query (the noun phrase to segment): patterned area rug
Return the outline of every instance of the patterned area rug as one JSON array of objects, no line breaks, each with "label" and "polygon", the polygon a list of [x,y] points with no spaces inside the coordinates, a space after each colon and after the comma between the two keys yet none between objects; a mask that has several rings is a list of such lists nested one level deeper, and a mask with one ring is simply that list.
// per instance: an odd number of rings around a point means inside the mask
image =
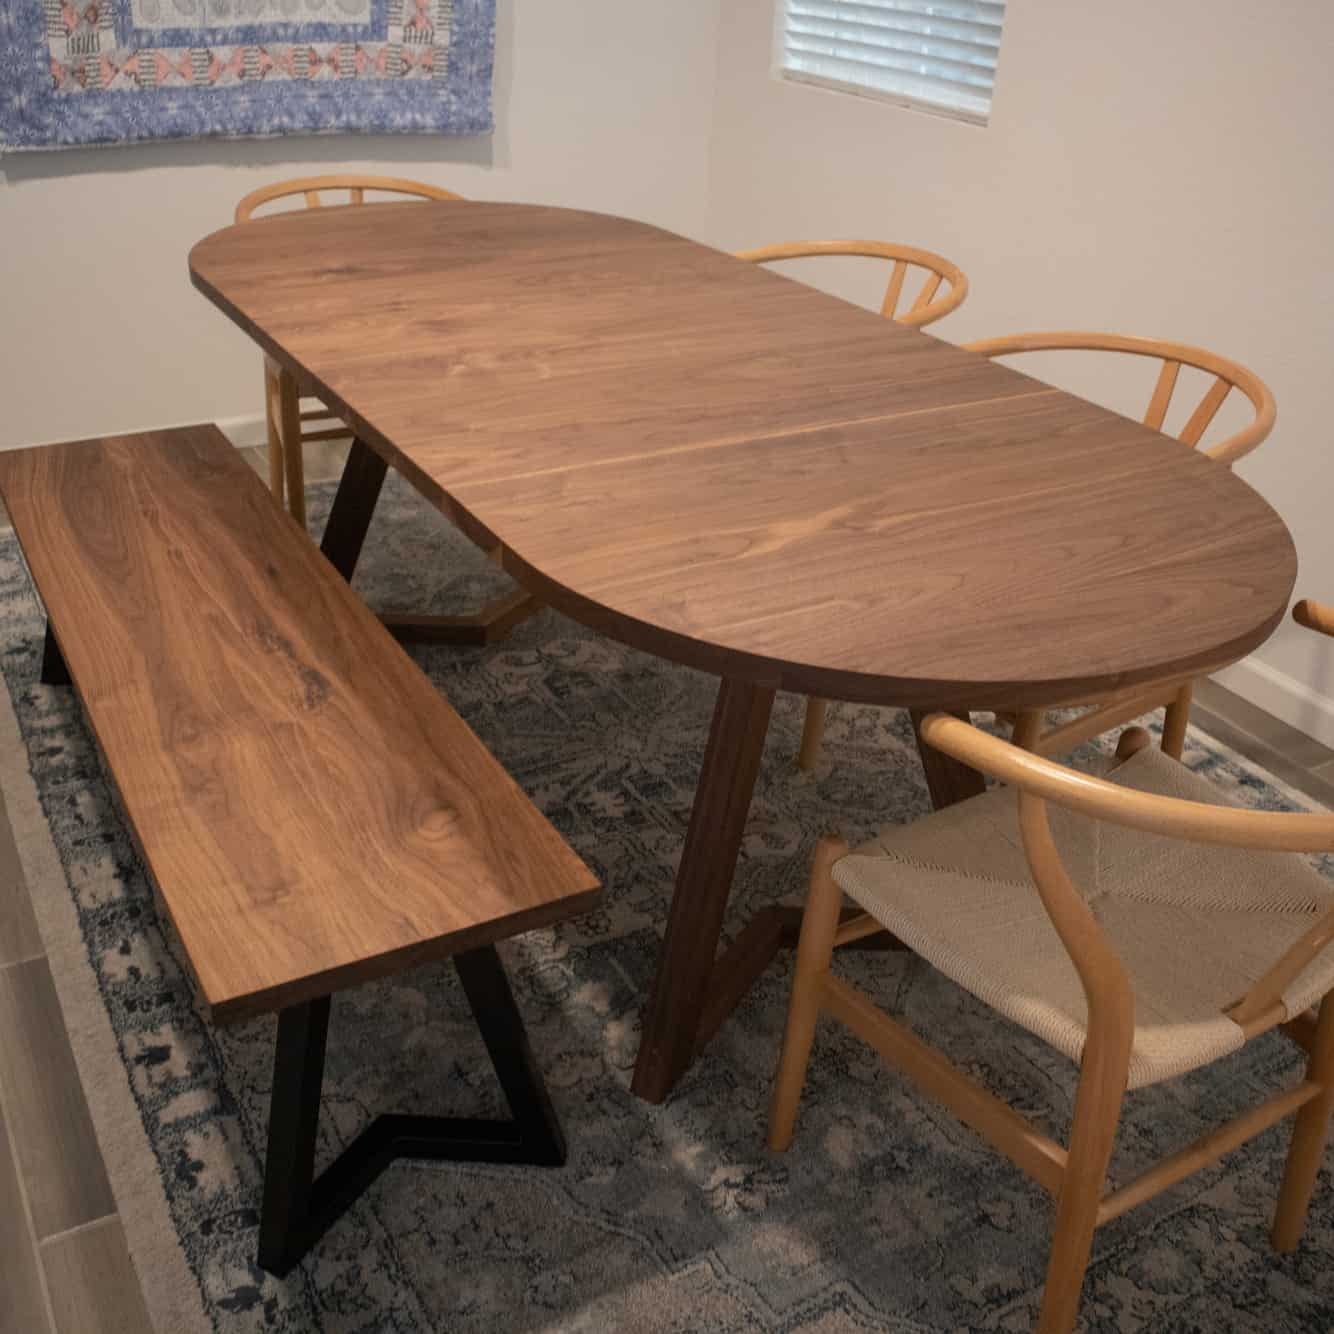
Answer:
[{"label": "patterned area rug", "polygon": [[0,151],[208,136],[266,136],[287,133],[340,132],[482,134],[492,129],[491,100],[495,0],[6,0],[0,7]]},{"label": "patterned area rug", "polygon": [[[763,1149],[765,1106],[784,1014],[788,966],[773,966],[664,1107],[647,1107],[628,1092],[640,1004],[648,986],[712,705],[714,681],[627,650],[546,611],[491,650],[418,652],[424,668],[607,883],[605,906],[571,926],[528,935],[502,950],[572,1148],[564,1170],[401,1164],[391,1169],[285,1282],[253,1267],[274,1021],[216,1030],[202,1021],[175,940],[164,926],[70,693],[37,685],[42,616],[11,536],[0,541],[3,672],[10,696],[5,787],[104,1153],[154,1318],[163,1331],[663,1331],[1026,1330],[1036,1315],[1050,1214],[1043,1194],[941,1110],[913,1095],[855,1039],[831,1025],[821,1028],[795,1147],[782,1158]],[[1334,1242],[1328,1174],[1322,1175],[1305,1244],[1294,1257],[1276,1258],[1266,1240],[1287,1131],[1272,1131],[1227,1161],[1099,1232],[1082,1313],[1089,1331],[1327,1331],[1334,1327]],[[929,808],[905,715],[885,709],[835,708],[822,767],[809,777],[794,770],[802,701],[785,696],[777,708],[738,873],[729,932],[761,905],[801,893],[814,835],[837,822],[853,839]],[[330,1157],[378,1110],[487,1112],[499,1099],[451,968],[437,965],[336,998],[321,1139]],[[839,966],[995,1090],[1061,1134],[1068,1124],[1075,1071],[1065,1059],[992,1015],[908,956],[860,955]],[[403,485],[390,482],[356,583],[374,606],[473,606],[505,581]],[[1266,1038],[1216,1068],[1131,1097],[1115,1169],[1119,1180],[1293,1077],[1300,1066],[1285,1039]],[[1284,807],[1293,797],[1231,753],[1192,733],[1188,761],[1250,806]],[[328,507],[328,487],[314,497],[317,522]]]}]

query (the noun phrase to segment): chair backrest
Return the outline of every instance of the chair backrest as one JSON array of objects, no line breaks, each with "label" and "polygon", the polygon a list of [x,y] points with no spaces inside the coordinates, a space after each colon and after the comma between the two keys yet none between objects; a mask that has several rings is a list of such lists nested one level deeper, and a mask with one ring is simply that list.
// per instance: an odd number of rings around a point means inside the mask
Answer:
[{"label": "chair backrest", "polygon": [[1204,451],[1208,456],[1228,465],[1256,448],[1270,434],[1277,414],[1273,393],[1257,375],[1237,363],[1195,346],[1141,337],[1081,331],[1062,331],[1009,335],[964,344],[967,349],[991,358],[1021,353],[1058,350],[1089,350],[1121,353],[1161,360],[1162,364],[1143,421],[1145,425],[1161,432],[1183,364],[1214,375],[1214,380],[1176,438],[1192,447],[1197,446],[1233,387],[1246,395],[1256,412],[1253,420],[1244,428]]},{"label": "chair backrest", "polygon": [[[877,258],[892,261],[893,266],[881,307],[881,314],[898,323],[913,327],[923,327],[936,321],[956,309],[967,296],[969,285],[965,274],[950,261],[932,252],[891,243],[865,240],[832,240],[783,243],[736,252],[736,258],[760,264],[789,259],[817,256],[849,256]],[[897,313],[909,267],[926,270],[925,280],[908,309],[902,314]],[[943,295],[937,295],[943,283],[948,288]]]},{"label": "chair backrest", "polygon": [[362,204],[368,191],[433,200],[461,200],[464,196],[426,183],[405,179],[353,174],[349,175],[332,175],[290,179],[257,189],[243,197],[237,205],[234,220],[238,223],[249,221],[256,209],[275,200],[303,194],[306,207],[321,207],[323,193],[347,191],[350,197],[345,202],[355,205]]},{"label": "chair backrest", "polygon": [[[1051,836],[1044,803],[1050,801],[1093,818],[1159,835],[1240,848],[1310,853],[1334,851],[1334,813],[1296,813],[1247,810],[1198,802],[1122,787],[1045,759],[947,714],[932,714],[921,723],[922,740],[954,758],[1019,789],[1020,820],[1026,854],[1045,907],[1085,985],[1091,1009],[1117,1010],[1128,996],[1128,984],[1119,961],[1084,899],[1072,886]],[[1323,914],[1226,1012],[1250,1036],[1286,1018],[1280,998],[1289,985],[1334,937],[1334,908]],[[1148,733],[1138,727],[1125,734],[1117,753],[1124,758],[1149,743]]]}]

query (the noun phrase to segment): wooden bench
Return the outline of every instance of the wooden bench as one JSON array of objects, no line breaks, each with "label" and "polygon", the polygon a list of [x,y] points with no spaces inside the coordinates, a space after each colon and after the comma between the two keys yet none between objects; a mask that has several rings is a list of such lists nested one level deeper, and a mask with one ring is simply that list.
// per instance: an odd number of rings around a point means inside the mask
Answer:
[{"label": "wooden bench", "polygon": [[[404,1157],[560,1164],[565,1146],[493,942],[586,910],[599,892],[595,878],[213,426],[201,426],[0,454],[0,487],[48,615],[43,680],[73,682],[212,1017],[219,1023],[273,1011],[279,1014],[259,1248],[260,1266],[284,1274],[390,1161]],[[451,955],[513,1113],[511,1122],[382,1115],[316,1180],[313,1165],[331,992]]]}]

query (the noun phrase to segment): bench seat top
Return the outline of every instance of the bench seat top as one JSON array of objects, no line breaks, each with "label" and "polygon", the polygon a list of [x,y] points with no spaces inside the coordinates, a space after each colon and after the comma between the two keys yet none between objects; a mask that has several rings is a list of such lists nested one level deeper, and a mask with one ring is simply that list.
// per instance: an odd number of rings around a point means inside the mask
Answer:
[{"label": "bench seat top", "polygon": [[69,670],[156,884],[216,1021],[277,1009],[561,919],[590,906],[599,889],[594,876],[306,536],[279,508],[236,449],[211,425],[0,453],[0,488]]}]

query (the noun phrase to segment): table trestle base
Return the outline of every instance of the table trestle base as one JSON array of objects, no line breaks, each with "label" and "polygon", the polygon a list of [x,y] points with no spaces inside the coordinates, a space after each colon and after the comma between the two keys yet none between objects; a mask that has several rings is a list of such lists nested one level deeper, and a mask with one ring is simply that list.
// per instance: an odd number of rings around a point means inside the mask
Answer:
[{"label": "table trestle base", "polygon": [[[354,436],[321,542],[321,552],[348,582],[352,579],[387,473],[387,462],[361,439]],[[402,643],[429,643],[462,647],[481,647],[497,642],[516,626],[542,608],[542,603],[520,588],[497,599],[469,615],[423,614],[399,611],[385,611],[379,617],[388,630]]]},{"label": "table trestle base", "polygon": [[[775,905],[755,913],[730,945],[718,957],[711,972],[708,994],[696,1034],[696,1053],[705,1047],[772,961],[783,950],[797,948],[803,909],[793,905]],[[891,951],[907,950],[907,945],[883,928],[851,941],[841,947],[848,950]],[[842,918],[845,922],[862,917],[860,909],[844,908]]]},{"label": "table trestle base", "polygon": [[523,590],[519,589],[493,601],[471,615],[425,614],[396,611],[380,612],[380,621],[402,643],[427,643],[463,647],[482,647],[498,642],[520,623],[542,609],[544,604]]}]

